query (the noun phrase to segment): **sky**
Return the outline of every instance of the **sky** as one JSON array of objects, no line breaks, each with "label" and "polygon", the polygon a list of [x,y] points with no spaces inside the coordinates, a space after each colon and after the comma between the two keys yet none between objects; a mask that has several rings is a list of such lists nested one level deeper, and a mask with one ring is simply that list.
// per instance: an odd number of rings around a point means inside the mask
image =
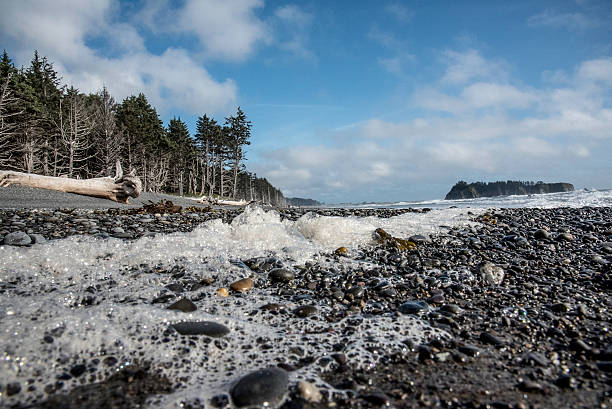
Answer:
[{"label": "sky", "polygon": [[164,122],[179,116],[194,133],[197,118],[205,113],[221,122],[240,106],[253,124],[246,168],[280,188],[287,197],[310,197],[327,203],[442,199],[456,181],[522,180],[573,183],[576,188],[612,188],[612,4],[611,0],[413,1],[320,0],[288,1],[244,0],[0,0],[0,44],[19,67],[28,65],[35,49],[53,63],[64,82],[84,92],[97,92],[105,85],[117,101],[143,91]]}]

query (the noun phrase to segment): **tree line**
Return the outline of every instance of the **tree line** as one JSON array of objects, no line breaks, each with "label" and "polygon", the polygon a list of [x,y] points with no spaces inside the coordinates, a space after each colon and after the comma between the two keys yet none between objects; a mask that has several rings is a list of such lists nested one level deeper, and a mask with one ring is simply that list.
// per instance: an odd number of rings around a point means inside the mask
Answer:
[{"label": "tree line", "polygon": [[0,168],[50,176],[64,176],[74,178],[87,178],[111,175],[118,159],[126,169],[134,168],[142,181],[144,191],[195,195],[261,201],[265,203],[282,206],[286,204],[283,194],[264,178],[260,178],[246,169],[245,149],[250,143],[252,125],[240,107],[221,123],[206,114],[198,117],[196,133],[191,136],[186,123],[176,116],[165,126],[143,93],[125,98],[121,103],[117,103],[104,86],[98,93],[84,94],[72,86],[62,85],[60,77],[49,60],[35,52],[29,66],[17,69],[5,51],[0,59]]}]

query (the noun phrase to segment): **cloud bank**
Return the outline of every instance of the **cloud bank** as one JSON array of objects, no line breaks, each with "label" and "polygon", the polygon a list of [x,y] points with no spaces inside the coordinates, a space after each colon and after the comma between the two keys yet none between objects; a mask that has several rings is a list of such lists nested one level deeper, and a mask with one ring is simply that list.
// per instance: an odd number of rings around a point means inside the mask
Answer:
[{"label": "cloud bank", "polygon": [[272,182],[284,187],[288,195],[308,196],[335,203],[350,194],[358,200],[369,200],[379,197],[389,200],[424,199],[422,185],[437,185],[438,197],[442,197],[458,179],[487,180],[500,178],[557,181],[561,179],[575,182],[578,186],[609,185],[610,181],[597,170],[612,150],[612,113],[610,96],[612,91],[612,58],[595,59],[583,62],[570,73],[566,73],[564,86],[536,89],[513,83],[502,62],[487,60],[475,49],[445,52],[446,70],[436,83],[413,94],[405,107],[424,112],[409,120],[394,121],[372,118],[355,126],[327,132],[324,137],[337,143],[333,146],[298,146],[270,152],[265,163],[258,165],[258,173],[267,174]]}]

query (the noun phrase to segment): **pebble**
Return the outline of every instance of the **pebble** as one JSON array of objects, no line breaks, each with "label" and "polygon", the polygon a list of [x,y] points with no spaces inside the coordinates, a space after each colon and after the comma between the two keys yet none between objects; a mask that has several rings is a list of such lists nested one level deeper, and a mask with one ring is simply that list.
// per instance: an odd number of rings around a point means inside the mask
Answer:
[{"label": "pebble", "polygon": [[3,242],[5,245],[18,246],[26,246],[32,243],[32,240],[30,236],[24,232],[20,231],[15,231],[17,232],[12,232],[5,235]]},{"label": "pebble", "polygon": [[183,335],[204,335],[217,338],[222,337],[230,333],[230,329],[224,325],[216,322],[208,321],[197,321],[195,322],[182,322],[170,325],[180,334]]},{"label": "pebble", "polygon": [[317,403],[321,401],[322,397],[321,393],[317,387],[313,384],[309,382],[305,381],[300,381],[297,386],[297,390],[301,398],[308,402]]},{"label": "pebble", "polygon": [[268,274],[269,279],[273,282],[283,283],[287,283],[292,281],[295,277],[294,273],[287,269],[281,268],[276,268],[271,270]]},{"label": "pebble", "polygon": [[230,285],[230,289],[231,289],[236,292],[239,292],[244,293],[250,291],[253,287],[253,280],[248,277],[234,282]]},{"label": "pebble", "polygon": [[305,318],[310,316],[316,314],[318,310],[315,306],[311,305],[305,305],[297,308],[292,312],[297,316],[301,318]]},{"label": "pebble", "polygon": [[229,296],[229,292],[227,288],[223,287],[221,288],[220,288],[216,291],[216,295],[222,297],[227,297]]},{"label": "pebble", "polygon": [[502,282],[505,276],[503,268],[500,267],[492,263],[487,261],[480,265],[478,269],[480,275],[483,280],[490,285],[500,285]]},{"label": "pebble", "polygon": [[275,406],[280,403],[288,388],[288,375],[285,370],[275,367],[261,369],[250,373],[241,378],[237,383],[233,385],[230,391],[230,395],[234,404],[238,407],[271,406]]},{"label": "pebble", "polygon": [[429,309],[428,303],[424,301],[408,301],[399,306],[398,309],[401,312],[405,314],[416,314]]},{"label": "pebble", "polygon": [[191,312],[197,310],[197,306],[190,300],[186,298],[182,298],[169,306],[167,308],[171,310],[176,310],[184,312]]}]

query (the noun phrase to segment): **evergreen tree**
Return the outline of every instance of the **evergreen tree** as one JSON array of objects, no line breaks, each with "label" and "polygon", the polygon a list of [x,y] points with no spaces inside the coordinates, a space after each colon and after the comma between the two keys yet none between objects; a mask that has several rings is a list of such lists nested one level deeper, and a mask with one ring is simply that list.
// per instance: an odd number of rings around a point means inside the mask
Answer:
[{"label": "evergreen tree", "polygon": [[117,110],[117,119],[122,128],[125,140],[122,157],[127,160],[128,168],[135,168],[138,174],[142,175],[143,191],[159,191],[166,182],[168,176],[171,145],[162,122],[159,118],[157,113],[141,92],[138,96],[131,96],[125,99]]},{"label": "evergreen tree", "polygon": [[185,184],[189,181],[186,175],[190,174],[188,168],[193,156],[195,147],[193,141],[190,136],[187,126],[180,118],[174,118],[169,122],[168,129],[168,135],[169,139],[172,144],[172,154],[173,184],[181,197],[184,193]]},{"label": "evergreen tree", "polygon": [[232,196],[235,200],[238,184],[238,173],[241,162],[244,160],[244,145],[250,145],[250,131],[252,126],[251,122],[247,120],[246,116],[239,106],[236,115],[226,118],[226,125],[228,129],[228,146],[230,155],[233,162],[233,187]]}]

